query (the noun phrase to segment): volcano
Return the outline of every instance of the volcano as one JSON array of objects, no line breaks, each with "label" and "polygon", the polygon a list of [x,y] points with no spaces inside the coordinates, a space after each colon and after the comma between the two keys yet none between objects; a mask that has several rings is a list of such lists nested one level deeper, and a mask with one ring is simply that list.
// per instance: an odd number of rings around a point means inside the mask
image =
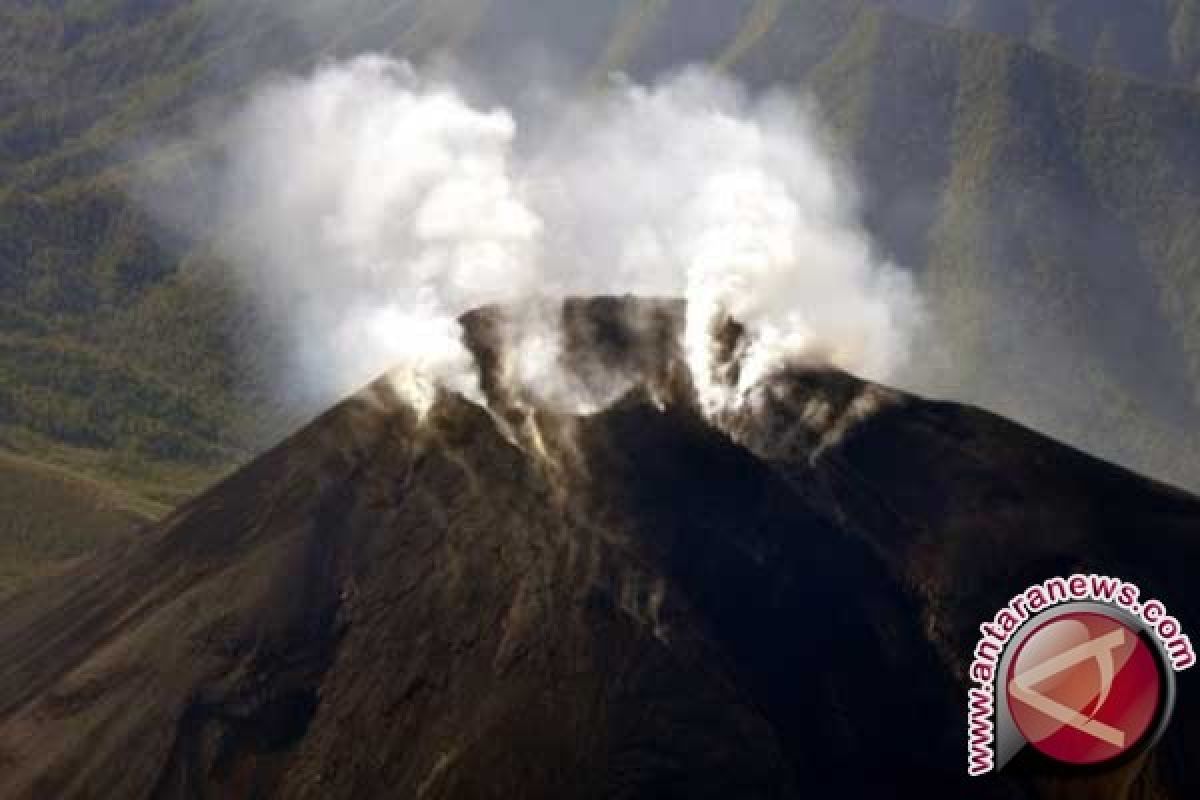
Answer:
[{"label": "volcano", "polygon": [[1174,725],[1150,755],[1084,776],[1028,765],[983,780],[965,777],[966,669],[979,625],[1027,584],[1076,570],[1121,575],[1163,599],[1183,621],[1200,620],[1200,596],[1190,575],[1200,560],[1200,500],[1099,461],[981,410],[917,398],[825,367],[796,365],[760,384],[740,408],[716,420],[698,410],[673,343],[682,312],[677,302],[602,298],[563,305],[564,355],[580,375],[616,370],[630,388],[605,409],[586,415],[531,407],[504,387],[496,308],[467,314],[462,323],[481,369],[486,405],[444,390],[420,418],[384,378],[345,401],[136,539],[122,542],[0,606],[0,797],[794,798],[814,795],[924,797],[1195,797],[1200,779],[1200,696],[1183,677]]}]

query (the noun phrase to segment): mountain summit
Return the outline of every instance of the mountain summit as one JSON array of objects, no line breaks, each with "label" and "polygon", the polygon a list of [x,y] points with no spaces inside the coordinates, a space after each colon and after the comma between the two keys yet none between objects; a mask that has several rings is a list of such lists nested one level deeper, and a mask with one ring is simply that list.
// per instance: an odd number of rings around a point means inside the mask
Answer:
[{"label": "mountain summit", "polygon": [[1200,695],[1182,690],[1173,729],[1152,755],[1088,779],[1017,769],[999,781],[969,782],[964,773],[965,668],[977,625],[1026,584],[1080,568],[1137,579],[1186,619],[1200,619],[1200,598],[1186,573],[1199,555],[1200,500],[1110,466],[984,412],[909,396],[828,369],[796,367],[759,386],[741,409],[714,423],[688,401],[689,382],[671,348],[680,308],[672,302],[596,299],[564,305],[565,353],[581,375],[598,364],[637,379],[613,405],[589,415],[531,408],[504,393],[497,377],[496,308],[469,314],[462,323],[481,367],[487,409],[444,390],[420,419],[384,379],[334,408],[134,541],[123,542],[0,607],[0,796],[11,797],[791,798],[836,791],[840,796],[1107,797],[1193,797],[1198,779],[1182,770],[1200,755],[1191,727],[1200,723]]}]

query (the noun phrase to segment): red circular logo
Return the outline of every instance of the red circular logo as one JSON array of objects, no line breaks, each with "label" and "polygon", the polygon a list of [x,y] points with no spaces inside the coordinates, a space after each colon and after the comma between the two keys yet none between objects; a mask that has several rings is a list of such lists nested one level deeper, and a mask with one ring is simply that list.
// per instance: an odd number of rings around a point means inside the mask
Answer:
[{"label": "red circular logo", "polygon": [[1073,764],[1094,764],[1120,756],[1139,745],[1158,716],[1164,686],[1158,658],[1136,632],[1115,618],[1097,612],[1075,612],[1059,616],[1038,627],[1022,642],[1009,667],[1006,688],[1012,719],[1025,739],[1039,751],[1055,760]]}]

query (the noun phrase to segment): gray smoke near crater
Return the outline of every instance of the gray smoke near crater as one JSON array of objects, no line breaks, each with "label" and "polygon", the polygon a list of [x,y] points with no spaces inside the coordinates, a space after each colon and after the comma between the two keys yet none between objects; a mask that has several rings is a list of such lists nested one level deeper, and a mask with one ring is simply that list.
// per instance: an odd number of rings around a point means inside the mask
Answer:
[{"label": "gray smoke near crater", "polygon": [[[541,301],[573,295],[622,294],[683,297],[688,303],[680,344],[701,403],[712,413],[738,405],[749,388],[779,366],[800,361],[833,365],[872,379],[893,380],[903,370],[912,338],[923,317],[920,299],[904,271],[877,259],[858,217],[856,188],[820,144],[815,104],[779,93],[753,97],[732,81],[700,68],[687,68],[646,87],[624,82],[584,101],[543,102],[535,113],[474,104],[452,84],[385,57],[363,56],[263,85],[229,122],[217,192],[224,219],[221,247],[242,286],[290,342],[295,369],[286,379],[313,384],[330,397],[348,393],[385,372],[414,407],[425,409],[440,385],[481,401],[477,367],[463,342],[458,317],[473,308],[494,303],[536,309]],[[507,376],[534,402],[577,411],[602,407],[620,392],[625,377],[581,382],[562,369],[562,332],[553,313],[515,313],[507,328]],[[719,334],[732,319],[742,332],[732,350]]]}]

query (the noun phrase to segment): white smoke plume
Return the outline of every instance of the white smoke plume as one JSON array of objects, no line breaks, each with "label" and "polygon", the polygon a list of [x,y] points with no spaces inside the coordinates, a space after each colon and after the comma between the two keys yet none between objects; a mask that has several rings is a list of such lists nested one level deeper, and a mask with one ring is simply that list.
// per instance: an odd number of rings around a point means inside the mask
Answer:
[{"label": "white smoke plume", "polygon": [[[779,364],[800,359],[826,362],[876,380],[893,377],[906,358],[909,339],[921,316],[919,300],[905,272],[873,261],[867,236],[855,219],[856,190],[821,147],[810,117],[815,110],[782,93],[751,101],[733,82],[693,69],[651,88],[626,85],[597,105],[578,111],[537,172],[546,184],[558,188],[543,205],[554,263],[581,263],[583,274],[598,280],[577,288],[645,294],[681,294],[689,301],[685,348],[702,401],[712,410],[739,402],[745,391]],[[747,328],[735,381],[723,380],[716,358],[713,328],[729,316]]]},{"label": "white smoke plume", "polygon": [[517,299],[536,288],[540,221],[523,199],[511,173],[515,122],[507,113],[474,111],[451,88],[424,85],[408,66],[366,56],[343,66],[323,68],[310,78],[271,85],[252,100],[232,126],[229,170],[223,182],[232,260],[255,297],[292,332],[299,363],[309,378],[328,383],[334,391],[348,391],[393,368],[401,371],[403,386],[417,406],[427,405],[433,380],[475,396],[473,362],[459,340],[456,316],[476,304]]},{"label": "white smoke plume", "polygon": [[[556,125],[519,119],[509,110],[476,108],[447,83],[424,79],[409,66],[379,57],[362,57],[268,86],[251,99],[232,124],[222,188],[229,256],[250,292],[290,332],[303,376],[335,393],[349,392],[388,370],[416,407],[425,408],[439,384],[478,398],[474,365],[460,338],[456,317],[481,304],[572,294],[682,295],[689,301],[684,347],[703,403],[710,411],[728,408],[771,369],[796,360],[822,361],[877,380],[896,376],[921,315],[919,300],[905,273],[875,259],[857,218],[854,188],[818,143],[811,107],[782,94],[750,99],[736,84],[700,69],[687,70],[650,87],[619,85],[598,99],[552,110]],[[513,331],[512,377],[549,402],[586,408],[597,405],[553,367],[559,346],[543,315]],[[745,327],[734,364],[719,357],[712,331],[730,317]],[[554,134],[523,141],[521,132],[545,128]]]}]

